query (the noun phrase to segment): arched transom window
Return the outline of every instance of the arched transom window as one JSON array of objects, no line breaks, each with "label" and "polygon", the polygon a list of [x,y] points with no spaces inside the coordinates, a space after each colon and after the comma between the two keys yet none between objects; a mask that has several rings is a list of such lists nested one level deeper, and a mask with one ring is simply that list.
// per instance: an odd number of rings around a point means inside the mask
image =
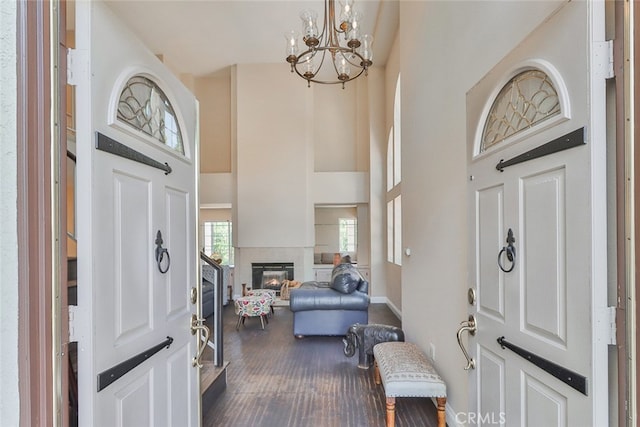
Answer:
[{"label": "arched transom window", "polygon": [[118,103],[117,116],[119,120],[157,140],[163,144],[184,155],[184,149],[182,137],[176,114],[166,95],[155,82],[144,76],[136,75],[129,79],[121,92]]},{"label": "arched transom window", "polygon": [[535,69],[530,69],[518,74],[509,81],[498,94],[488,114],[482,136],[480,153],[511,136],[530,128],[543,121],[561,113],[559,98],[557,91],[548,75],[542,71]]}]

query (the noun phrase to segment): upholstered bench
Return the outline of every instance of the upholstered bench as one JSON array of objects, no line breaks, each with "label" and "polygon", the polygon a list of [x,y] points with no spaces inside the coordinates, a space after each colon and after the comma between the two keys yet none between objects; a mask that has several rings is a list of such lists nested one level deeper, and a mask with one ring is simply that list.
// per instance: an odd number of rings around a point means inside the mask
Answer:
[{"label": "upholstered bench", "polygon": [[395,401],[397,397],[435,397],[437,403],[438,427],[445,427],[446,386],[425,355],[415,344],[406,342],[386,342],[375,345],[373,349],[375,364],[374,376],[376,385],[382,382],[386,398],[386,427],[395,427]]},{"label": "upholstered bench", "polygon": [[255,295],[251,296],[246,296],[238,298],[234,300],[235,308],[235,312],[238,316],[236,327],[237,331],[241,323],[244,324],[244,320],[248,317],[260,317],[262,329],[264,329],[264,321],[268,321],[267,316],[270,312],[271,308],[271,300],[268,296],[260,295]]},{"label": "upholstered bench", "polygon": [[273,305],[276,300],[276,291],[271,289],[252,289],[247,292],[247,296],[259,296],[264,298],[269,302],[270,308],[271,313],[274,313],[274,309]]}]

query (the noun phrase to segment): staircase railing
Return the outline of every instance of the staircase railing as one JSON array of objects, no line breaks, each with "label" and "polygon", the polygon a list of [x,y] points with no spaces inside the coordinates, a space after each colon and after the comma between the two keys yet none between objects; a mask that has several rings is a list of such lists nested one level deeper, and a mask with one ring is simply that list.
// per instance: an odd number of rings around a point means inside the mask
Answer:
[{"label": "staircase railing", "polygon": [[207,343],[214,351],[214,366],[219,367],[223,366],[223,337],[222,316],[223,302],[222,304],[223,294],[223,269],[219,264],[202,252],[200,252],[200,259],[209,265],[213,267],[216,271],[214,287],[214,302],[213,325],[212,338],[214,343]]}]

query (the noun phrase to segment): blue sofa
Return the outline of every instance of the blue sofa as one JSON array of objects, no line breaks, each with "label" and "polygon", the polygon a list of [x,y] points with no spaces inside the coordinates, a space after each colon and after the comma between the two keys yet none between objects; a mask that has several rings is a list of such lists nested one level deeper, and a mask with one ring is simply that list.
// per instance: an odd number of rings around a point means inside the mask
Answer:
[{"label": "blue sofa", "polygon": [[214,268],[206,264],[202,266],[202,295],[201,299],[202,305],[202,316],[206,318],[212,315],[214,311],[215,273]]},{"label": "blue sofa", "polygon": [[290,309],[293,313],[293,335],[299,338],[306,336],[344,336],[352,324],[359,323],[364,324],[368,323],[368,308],[370,301],[368,294],[369,283],[362,277],[356,267],[350,264],[340,264],[333,269],[330,282],[305,282],[298,288],[290,290]]}]

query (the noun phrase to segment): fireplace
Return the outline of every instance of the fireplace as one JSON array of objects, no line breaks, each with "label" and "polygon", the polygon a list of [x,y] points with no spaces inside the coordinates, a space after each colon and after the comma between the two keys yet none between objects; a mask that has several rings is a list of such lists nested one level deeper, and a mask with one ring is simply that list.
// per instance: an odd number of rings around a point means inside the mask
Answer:
[{"label": "fireplace", "polygon": [[278,289],[278,291],[283,280],[293,280],[294,268],[294,262],[285,262],[273,263],[252,263],[252,288],[255,289],[267,288]]},{"label": "fireplace", "polygon": [[262,276],[261,284],[260,288],[265,289],[270,289],[279,291],[284,281],[287,280],[287,274],[284,270],[282,271],[263,271]]}]

